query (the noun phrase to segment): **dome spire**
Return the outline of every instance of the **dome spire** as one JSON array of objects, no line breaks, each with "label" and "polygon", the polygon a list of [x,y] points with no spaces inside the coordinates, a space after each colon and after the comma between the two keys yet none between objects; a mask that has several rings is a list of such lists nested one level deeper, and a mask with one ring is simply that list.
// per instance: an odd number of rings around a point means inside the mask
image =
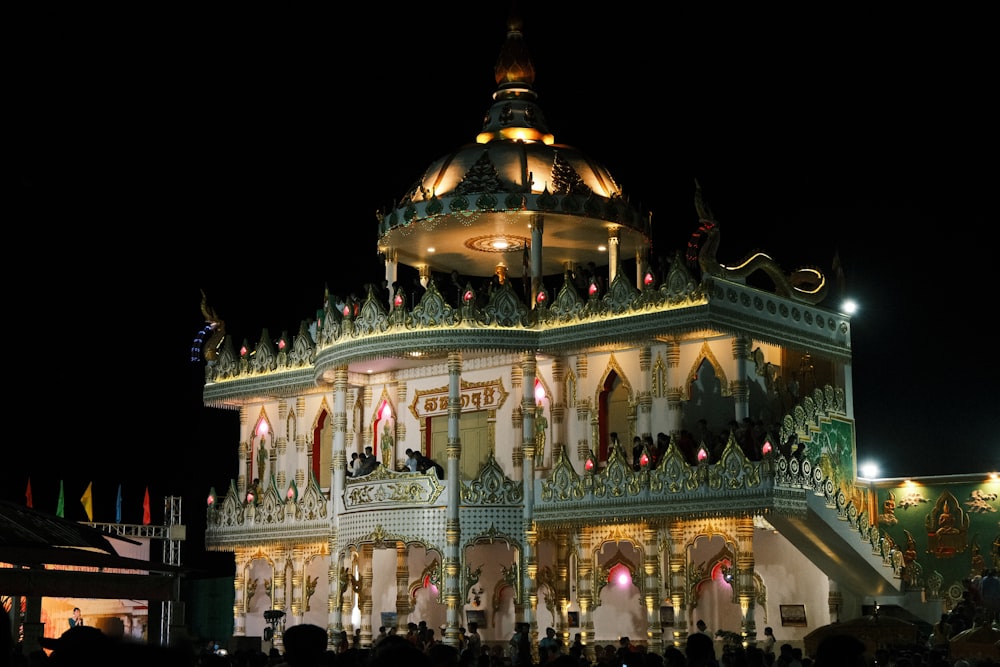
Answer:
[{"label": "dome spire", "polygon": [[534,84],[535,73],[523,35],[523,21],[514,9],[508,21],[508,28],[507,37],[497,61],[495,68],[495,80],[502,91],[507,86],[530,87]]},{"label": "dome spire", "polygon": [[548,130],[543,114],[535,102],[537,95],[533,88],[535,72],[523,35],[523,22],[515,8],[509,17],[507,35],[494,69],[495,80],[498,86],[493,95],[493,103],[484,120],[483,128],[476,140],[482,144],[500,140],[539,141],[548,145],[554,144],[554,137]]}]

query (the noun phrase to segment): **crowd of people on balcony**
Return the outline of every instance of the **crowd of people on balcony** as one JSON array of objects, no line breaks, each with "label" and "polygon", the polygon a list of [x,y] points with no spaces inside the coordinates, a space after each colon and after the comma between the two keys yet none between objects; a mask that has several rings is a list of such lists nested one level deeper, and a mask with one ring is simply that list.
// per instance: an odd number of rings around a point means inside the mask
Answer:
[{"label": "crowd of people on balcony", "polygon": [[[802,449],[794,434],[782,442],[778,441],[779,426],[773,425],[769,430],[762,420],[754,420],[748,417],[740,421],[730,420],[724,429],[711,430],[706,419],[699,419],[693,430],[681,428],[676,439],[677,446],[686,463],[692,465],[717,463],[720,459],[731,434],[746,457],[752,461],[760,461],[767,450],[788,457],[801,456]],[[658,432],[655,439],[650,435],[634,436],[630,450],[632,466],[637,471],[644,468],[650,470],[656,469],[670,445],[670,437],[662,432]],[[611,433],[612,441],[617,440],[617,433]]]}]

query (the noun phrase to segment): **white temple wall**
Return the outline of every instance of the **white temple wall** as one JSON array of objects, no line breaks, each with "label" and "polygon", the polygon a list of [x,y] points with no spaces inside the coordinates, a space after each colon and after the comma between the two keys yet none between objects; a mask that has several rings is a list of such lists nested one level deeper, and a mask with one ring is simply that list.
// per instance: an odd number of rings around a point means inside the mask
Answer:
[{"label": "white temple wall", "polygon": [[[773,629],[778,641],[796,644],[812,631],[831,622],[828,602],[830,585],[828,577],[779,533],[758,529],[754,533],[754,548],[755,570],[766,588],[767,596],[766,608],[756,605],[755,618],[758,637],[762,637],[764,627],[770,625]],[[782,626],[780,608],[782,604],[804,604],[807,625],[803,627],[797,626]]]}]

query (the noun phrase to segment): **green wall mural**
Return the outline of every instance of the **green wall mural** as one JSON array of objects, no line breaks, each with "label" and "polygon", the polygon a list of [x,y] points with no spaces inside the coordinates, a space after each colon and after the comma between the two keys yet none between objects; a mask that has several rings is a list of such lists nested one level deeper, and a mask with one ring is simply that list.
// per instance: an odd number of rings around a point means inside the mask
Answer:
[{"label": "green wall mural", "polygon": [[1000,493],[1000,480],[984,480],[980,482],[933,483],[927,484],[918,481],[878,482],[875,490],[877,525],[882,533],[892,539],[901,552],[903,560],[902,578],[905,590],[924,590],[928,599],[941,598],[945,609],[950,609],[960,599],[965,588],[965,581],[982,574],[986,569],[1000,569],[1000,521],[998,497]]}]

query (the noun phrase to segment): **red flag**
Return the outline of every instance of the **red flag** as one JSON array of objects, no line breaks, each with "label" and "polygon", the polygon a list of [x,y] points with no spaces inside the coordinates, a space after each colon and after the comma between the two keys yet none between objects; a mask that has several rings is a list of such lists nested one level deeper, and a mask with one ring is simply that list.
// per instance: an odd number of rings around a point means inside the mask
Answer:
[{"label": "red flag", "polygon": [[150,512],[150,503],[148,485],[145,491],[143,506],[143,525],[148,525],[151,523]]},{"label": "red flag", "polygon": [[26,504],[28,508],[33,508],[33,498],[31,486],[30,477],[29,477],[27,482],[26,497]]}]

